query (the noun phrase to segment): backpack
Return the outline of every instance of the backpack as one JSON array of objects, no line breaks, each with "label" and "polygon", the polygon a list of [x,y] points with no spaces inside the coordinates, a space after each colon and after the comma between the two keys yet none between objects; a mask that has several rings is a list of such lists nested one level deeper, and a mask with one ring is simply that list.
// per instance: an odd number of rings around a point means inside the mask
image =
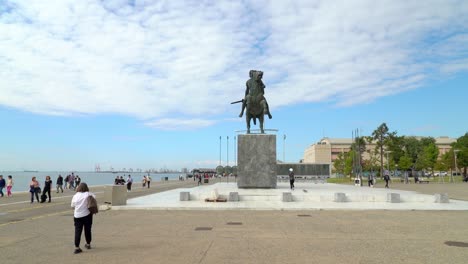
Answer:
[{"label": "backpack", "polygon": [[97,214],[98,212],[98,207],[96,199],[91,195],[89,195],[87,199],[88,199],[88,208],[91,214]]}]

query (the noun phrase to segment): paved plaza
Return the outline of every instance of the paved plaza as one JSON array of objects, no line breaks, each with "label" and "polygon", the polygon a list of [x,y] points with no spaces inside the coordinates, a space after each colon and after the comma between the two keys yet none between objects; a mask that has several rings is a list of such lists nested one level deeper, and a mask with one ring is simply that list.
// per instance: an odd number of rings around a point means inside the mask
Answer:
[{"label": "paved plaza", "polygon": [[[276,189],[246,189],[238,188],[235,182],[223,182],[212,185],[205,185],[188,188],[180,188],[135,198],[129,199],[126,206],[118,206],[111,209],[116,210],[146,209],[163,210],[167,209],[180,210],[256,210],[332,210],[468,210],[468,201],[451,199],[449,203],[435,203],[435,194],[423,194],[412,191],[408,191],[393,189],[360,187],[352,185],[346,185],[327,183],[295,183],[295,190],[290,190],[289,183],[280,182]],[[228,199],[231,192],[238,192],[240,201],[214,202],[205,202],[205,198],[212,198],[215,193],[220,197]],[[190,201],[180,201],[180,192],[190,192]],[[388,194],[397,194],[400,200],[396,203],[388,202]],[[292,202],[286,202],[282,200],[283,193],[292,193]],[[343,202],[335,202],[335,193],[341,193],[345,195]]]},{"label": "paved plaza", "polygon": [[[73,255],[73,211],[69,208],[72,191],[56,195],[51,204],[29,204],[27,194],[18,193],[11,199],[0,199],[0,248],[2,255],[0,263],[126,263],[207,263],[348,263],[466,263],[468,246],[467,210],[317,210],[302,209],[274,210],[201,210],[111,210],[101,211],[94,217],[92,249],[77,255]],[[209,193],[213,187],[219,188],[219,195],[223,194],[223,189],[215,185],[204,185],[198,188],[194,182],[178,182],[156,183],[153,189],[136,188],[129,195],[129,207],[140,198],[147,200],[155,194],[162,194],[168,197],[168,193],[183,190],[205,190]],[[450,197],[456,196],[461,200],[468,201],[467,184],[417,185],[400,186],[410,193],[417,189],[419,194],[425,193],[432,198],[435,191],[448,193]],[[92,187],[92,191],[97,193],[98,201],[103,201],[103,187]],[[357,187],[357,189],[378,193],[378,188]],[[298,184],[294,192],[302,193],[304,188]],[[312,185],[317,194],[319,189],[326,185]],[[340,184],[337,188],[356,188]],[[397,192],[396,188],[382,191]]]}]

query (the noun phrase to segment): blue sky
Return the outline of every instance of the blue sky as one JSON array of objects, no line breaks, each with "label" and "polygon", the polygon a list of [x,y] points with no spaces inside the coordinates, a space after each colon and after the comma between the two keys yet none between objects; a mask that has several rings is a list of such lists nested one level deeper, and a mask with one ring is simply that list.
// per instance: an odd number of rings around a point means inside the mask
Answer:
[{"label": "blue sky", "polygon": [[[234,164],[234,131],[246,129],[244,120],[237,117],[241,106],[228,103],[242,98],[250,69],[264,70],[264,81],[273,119],[266,121],[266,128],[278,129],[277,158],[283,158],[283,134],[287,135],[285,149],[285,161],[296,162],[302,158],[305,148],[324,137],[351,137],[351,130],[359,128],[366,136],[383,122],[400,135],[441,136],[459,137],[468,131],[466,106],[468,75],[468,1],[168,1],[61,1],[54,3],[47,1],[0,1],[0,118],[2,125],[0,140],[0,170],[93,170],[96,163],[103,168],[150,168],[215,167],[219,162],[219,137],[222,136],[222,164]],[[229,155],[226,149],[229,135]]]}]

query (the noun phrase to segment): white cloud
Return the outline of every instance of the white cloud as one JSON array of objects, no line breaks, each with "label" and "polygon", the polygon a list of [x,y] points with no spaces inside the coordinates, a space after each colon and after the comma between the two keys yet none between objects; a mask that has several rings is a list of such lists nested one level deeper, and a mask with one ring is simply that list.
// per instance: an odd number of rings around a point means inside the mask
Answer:
[{"label": "white cloud", "polygon": [[216,122],[212,120],[196,119],[172,119],[164,118],[166,119],[161,119],[157,120],[149,121],[145,123],[146,126],[162,130],[189,130],[210,126],[212,125]]},{"label": "white cloud", "polygon": [[[468,47],[468,3],[463,1],[217,1],[210,3],[195,1],[62,1],[51,3],[44,1],[19,0],[0,2],[0,104],[6,106],[43,114],[83,114],[116,113],[133,116],[145,120],[146,124],[158,128],[168,127],[176,129],[178,122],[188,127],[207,126],[214,123],[205,117],[214,118],[231,109],[228,102],[242,98],[249,69],[259,69],[265,71],[266,95],[273,108],[304,102],[331,101],[339,105],[349,105],[371,101],[377,98],[421,87],[432,72],[455,73],[465,70]],[[178,115],[185,116],[188,120],[176,120]]]}]

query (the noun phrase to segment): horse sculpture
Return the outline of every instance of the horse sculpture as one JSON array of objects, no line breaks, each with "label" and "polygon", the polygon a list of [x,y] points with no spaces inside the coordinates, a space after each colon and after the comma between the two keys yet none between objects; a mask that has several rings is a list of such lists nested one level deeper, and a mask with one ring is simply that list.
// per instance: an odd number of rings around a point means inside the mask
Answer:
[{"label": "horse sculpture", "polygon": [[262,81],[263,73],[262,71],[251,70],[249,74],[250,78],[246,83],[245,99],[237,102],[242,102],[242,108],[241,112],[239,116],[240,118],[244,113],[244,109],[246,109],[246,114],[247,134],[250,134],[250,124],[252,118],[255,126],[257,118],[259,120],[260,132],[264,135],[264,115],[268,115],[270,119],[272,118],[271,113],[270,115],[268,104],[264,96],[264,92],[265,86]]}]

